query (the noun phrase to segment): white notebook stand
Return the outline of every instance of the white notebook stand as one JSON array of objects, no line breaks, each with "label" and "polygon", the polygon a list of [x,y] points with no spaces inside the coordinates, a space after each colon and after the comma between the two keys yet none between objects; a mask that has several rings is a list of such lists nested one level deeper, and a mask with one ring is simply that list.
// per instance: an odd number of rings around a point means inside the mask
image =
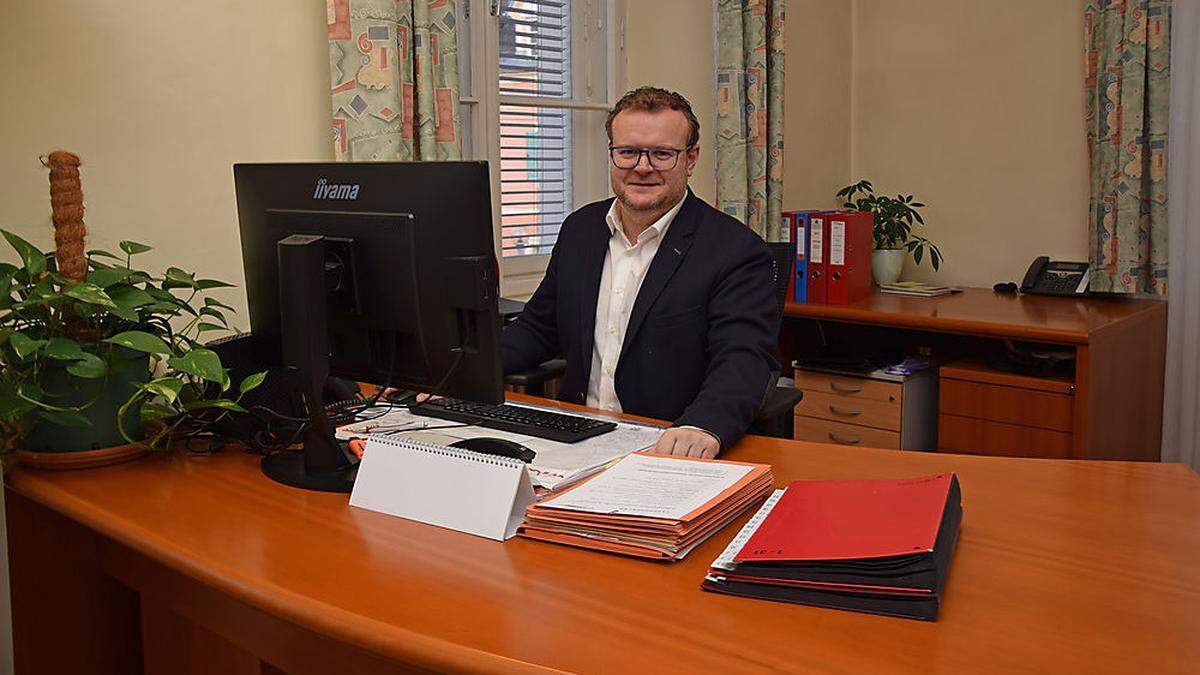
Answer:
[{"label": "white notebook stand", "polygon": [[427,443],[371,436],[366,442],[349,505],[502,541],[512,537],[524,516],[525,507],[533,501],[534,494],[525,464],[517,460]]}]

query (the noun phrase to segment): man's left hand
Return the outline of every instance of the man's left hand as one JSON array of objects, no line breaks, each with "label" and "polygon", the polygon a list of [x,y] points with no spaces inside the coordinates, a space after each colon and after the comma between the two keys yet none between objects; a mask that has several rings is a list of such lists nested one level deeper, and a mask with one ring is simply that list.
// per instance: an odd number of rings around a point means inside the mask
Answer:
[{"label": "man's left hand", "polygon": [[665,430],[657,443],[649,451],[653,453],[702,458],[714,458],[720,450],[720,444],[716,438],[705,432],[697,429],[676,427]]}]

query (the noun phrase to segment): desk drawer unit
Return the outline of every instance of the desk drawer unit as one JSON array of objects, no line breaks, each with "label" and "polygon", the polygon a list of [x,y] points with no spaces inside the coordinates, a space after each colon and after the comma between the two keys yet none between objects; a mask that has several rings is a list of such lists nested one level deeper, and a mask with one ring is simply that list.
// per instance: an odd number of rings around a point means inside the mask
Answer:
[{"label": "desk drawer unit", "polygon": [[994,371],[980,364],[958,363],[942,367],[940,374],[939,427],[938,447],[941,451],[1023,457],[1070,458],[1072,442],[1074,387],[1069,378],[1037,378]]},{"label": "desk drawer unit", "polygon": [[795,439],[837,444],[909,450],[934,450],[936,435],[936,379],[930,370],[905,377],[888,375],[878,372],[861,375],[853,375],[796,369],[795,374],[796,386],[804,390],[804,398],[795,410]]}]

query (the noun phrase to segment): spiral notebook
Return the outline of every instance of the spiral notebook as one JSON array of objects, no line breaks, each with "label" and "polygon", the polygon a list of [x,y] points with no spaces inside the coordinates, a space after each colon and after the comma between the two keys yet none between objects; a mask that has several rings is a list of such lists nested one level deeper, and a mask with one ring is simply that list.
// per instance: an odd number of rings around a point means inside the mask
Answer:
[{"label": "spiral notebook", "polygon": [[526,506],[534,500],[534,493],[525,464],[518,460],[422,442],[372,436],[367,440],[349,505],[502,541],[512,537],[522,520]]}]

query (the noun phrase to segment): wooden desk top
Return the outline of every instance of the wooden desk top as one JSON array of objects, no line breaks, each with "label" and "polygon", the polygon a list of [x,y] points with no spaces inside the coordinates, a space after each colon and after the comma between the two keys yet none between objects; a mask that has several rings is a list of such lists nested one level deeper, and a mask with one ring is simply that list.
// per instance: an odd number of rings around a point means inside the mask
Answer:
[{"label": "wooden desk top", "polygon": [[1166,303],[1158,300],[1111,297],[1068,298],[1032,295],[1013,295],[997,294],[990,289],[966,288],[962,292],[933,298],[925,298],[881,293],[876,288],[868,298],[848,305],[813,304],[788,302],[785,308],[785,316],[907,328],[921,330],[1068,344],[1086,344],[1105,331],[1125,322],[1139,321],[1166,311]]},{"label": "wooden desk top", "polygon": [[67,472],[18,469],[7,479],[10,488],[222,592],[297,624],[383,655],[438,670],[494,671],[679,672],[769,670],[860,672],[1177,672],[1196,668],[1200,652],[1200,476],[1179,464],[1037,460],[898,452],[749,437],[728,454],[730,458],[772,463],[779,485],[791,479],[902,477],[957,470],[963,487],[965,518],[938,622],[931,623],[717,595],[699,590],[704,570],[741,525],[729,526],[679,563],[656,563],[520,539],[499,543],[346,506],[347,496],[297,491],[261,476],[256,458],[233,450],[207,458],[154,456],[114,467]]}]

